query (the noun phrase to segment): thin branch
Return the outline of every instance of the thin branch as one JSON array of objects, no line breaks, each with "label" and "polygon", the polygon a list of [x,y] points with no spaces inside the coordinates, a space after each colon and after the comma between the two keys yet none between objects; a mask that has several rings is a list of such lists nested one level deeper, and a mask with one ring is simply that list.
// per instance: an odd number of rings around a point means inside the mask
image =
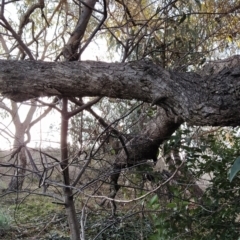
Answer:
[{"label": "thin branch", "polygon": [[107,17],[107,13],[106,0],[103,0],[104,8],[103,17],[101,21],[92,33],[85,44],[81,49],[79,53],[79,56],[78,59],[90,43],[98,31],[99,31],[101,27],[104,23]]},{"label": "thin branch", "polygon": [[[111,126],[110,131],[118,137],[126,154],[128,160],[129,156],[129,154],[127,149],[126,146],[125,141],[122,135],[122,133],[121,133],[116,129],[112,127]],[[103,118],[102,118],[90,108],[86,110],[89,111],[99,122],[104,128],[106,128],[110,125],[109,124],[105,122]]]},{"label": "thin branch", "polygon": [[[141,103],[139,104],[135,107],[132,109],[127,113],[121,117],[117,119],[107,126],[101,134],[98,134],[100,135],[96,138],[92,148],[90,152],[90,158],[92,158],[92,156],[96,155],[97,151],[98,152],[102,145],[99,145],[97,149],[95,151],[93,155],[93,152],[94,148],[100,137],[106,132],[111,129],[113,125],[120,121],[120,120],[125,118],[129,115],[140,106],[144,103]],[[125,144],[124,145],[125,147]]]},{"label": "thin branch", "polygon": [[136,24],[131,14],[129,9],[126,4],[122,1],[118,0],[114,0],[124,7],[124,10],[127,12],[125,13],[129,16],[131,23],[132,21],[133,26],[136,26]]},{"label": "thin branch", "polygon": [[[4,4],[6,5],[10,3],[21,1],[22,0],[9,0],[9,1]],[[1,4],[0,4],[1,7],[3,5]]]},{"label": "thin branch", "polygon": [[[29,129],[38,122],[42,119],[52,110],[52,106],[49,106],[42,114],[29,124],[29,128],[28,126]],[[55,104],[58,102],[58,98],[56,97],[55,97],[52,104],[54,105]]]},{"label": "thin branch", "polygon": [[0,34],[0,41],[4,50],[6,55],[7,55],[7,59],[9,59],[10,53],[9,55],[9,50],[5,40],[4,39],[1,33]]},{"label": "thin branch", "polygon": [[40,171],[38,169],[35,163],[29,150],[27,150],[29,149],[25,147],[25,149],[29,158],[31,164],[33,168],[34,172],[39,179],[41,180],[41,174],[39,174]]},{"label": "thin branch", "polygon": [[3,22],[5,24],[5,28],[11,32],[12,36],[16,39],[20,46],[26,53],[28,56],[30,60],[34,60],[34,58],[30,50],[27,46],[22,40],[21,38],[14,30],[3,15],[0,18]]},{"label": "thin branch", "polygon": [[10,110],[9,106],[8,108],[4,102],[3,103],[1,99],[0,104],[0,108],[4,109],[6,111],[10,114],[13,115],[13,112],[11,108]]},{"label": "thin branch", "polygon": [[37,103],[38,102],[45,106],[49,106],[49,108],[52,108],[56,110],[61,113],[61,109],[57,108],[56,106],[59,102],[59,98],[57,97],[55,97],[53,103],[47,103],[39,99],[37,99]]},{"label": "thin branch", "polygon": [[83,194],[89,197],[95,198],[99,198],[108,200],[116,202],[125,203],[129,203],[133,202],[138,201],[145,198],[149,195],[155,192],[162,187],[172,180],[174,178],[178,171],[182,166],[185,162],[184,161],[178,166],[180,167],[177,167],[173,174],[165,181],[157,187],[154,189],[141,196],[140,197],[129,200],[124,200],[111,198],[104,196],[100,196],[92,195],[85,193]]},{"label": "thin branch", "polygon": [[62,56],[63,54],[64,58],[70,61],[74,61],[78,60],[79,56],[78,49],[85,32],[90,18],[92,14],[93,9],[92,11],[91,7],[94,7],[97,1],[98,0],[88,0],[87,3],[88,3],[87,6],[84,6],[81,16],[72,34],[67,43],[64,47],[62,51]]},{"label": "thin branch", "polygon": [[0,19],[2,19],[4,15],[4,14],[5,0],[2,0],[1,9],[0,15]]},{"label": "thin branch", "polygon": [[[98,97],[94,99],[95,100],[89,101],[89,102],[74,110],[73,111],[68,113],[67,117],[68,119],[82,111],[89,108],[93,105],[100,101],[102,98],[103,97]],[[73,102],[74,102],[74,99],[72,98],[68,99]]]},{"label": "thin branch", "polygon": [[75,0],[72,1],[77,5],[80,6],[80,4],[80,3],[83,4],[84,6],[89,8],[93,11],[97,12],[101,14],[102,14],[104,13],[100,11],[95,8],[90,6],[90,5],[85,2],[81,0],[78,1],[81,3],[76,2]]},{"label": "thin branch", "polygon": [[23,28],[30,22],[30,18],[29,20],[31,14],[38,8],[43,9],[45,5],[43,0],[39,0],[38,3],[34,4],[31,5],[27,10],[23,16],[22,14],[22,17],[20,21],[18,32],[18,35],[21,36],[23,32]]}]

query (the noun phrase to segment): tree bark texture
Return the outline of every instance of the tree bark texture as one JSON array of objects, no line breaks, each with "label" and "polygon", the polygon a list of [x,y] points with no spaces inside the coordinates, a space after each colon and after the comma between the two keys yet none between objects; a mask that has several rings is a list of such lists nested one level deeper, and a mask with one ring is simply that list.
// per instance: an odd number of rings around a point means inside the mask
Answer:
[{"label": "tree bark texture", "polygon": [[108,96],[107,97],[127,99],[135,99],[155,104],[165,109],[167,115],[175,116],[176,122],[180,121],[184,121],[194,125],[231,126],[235,126],[239,125],[240,107],[240,74],[239,65],[224,67],[218,72],[210,75],[202,75],[188,72],[186,73],[171,71],[167,71],[149,61],[140,61],[125,63],[110,63],[89,61],[79,62],[64,62],[58,63],[52,62],[30,61],[10,61],[0,60],[0,92],[5,96],[15,101],[22,101],[36,97],[56,95],[60,97]]}]

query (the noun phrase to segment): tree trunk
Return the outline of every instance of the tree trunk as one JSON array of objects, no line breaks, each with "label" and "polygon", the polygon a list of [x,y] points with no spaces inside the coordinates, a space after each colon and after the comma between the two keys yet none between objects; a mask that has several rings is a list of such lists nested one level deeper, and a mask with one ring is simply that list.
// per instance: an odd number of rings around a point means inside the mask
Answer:
[{"label": "tree trunk", "polygon": [[61,145],[61,166],[63,174],[63,179],[65,187],[63,189],[65,201],[65,205],[66,213],[70,230],[72,240],[80,240],[80,226],[77,217],[75,208],[73,195],[72,190],[70,186],[69,165],[68,156],[68,148],[67,144],[68,128],[68,122],[69,120],[67,116],[67,110],[68,102],[67,98],[64,98],[63,101],[62,115],[61,130],[61,137],[60,141]]},{"label": "tree trunk", "polygon": [[11,101],[11,109],[8,109],[8,111],[11,115],[12,117],[12,121],[15,127],[15,131],[13,147],[13,154],[17,149],[21,150],[15,154],[16,168],[13,176],[9,184],[8,189],[8,190],[15,191],[22,190],[23,185],[25,176],[27,161],[26,153],[24,147],[25,142],[24,141],[24,136],[30,126],[31,124],[33,125],[34,123],[31,123],[34,113],[36,109],[36,106],[31,106],[31,107],[28,112],[24,121],[22,123],[20,120],[19,113],[18,111],[19,107],[15,102]]},{"label": "tree trunk", "polygon": [[23,147],[18,154],[17,159],[17,167],[11,180],[8,186],[8,191],[17,191],[22,190],[23,185],[25,177],[26,169],[27,160],[25,150]]},{"label": "tree trunk", "polygon": [[22,128],[23,127],[19,125],[17,130],[17,126],[16,127],[16,132],[13,147],[13,152],[20,148],[21,148],[19,152],[15,154],[16,168],[14,171],[14,175],[12,177],[10,182],[8,186],[8,190],[11,191],[17,191],[22,190],[23,185],[26,171],[27,159],[24,147],[22,147],[24,142],[24,132]]}]

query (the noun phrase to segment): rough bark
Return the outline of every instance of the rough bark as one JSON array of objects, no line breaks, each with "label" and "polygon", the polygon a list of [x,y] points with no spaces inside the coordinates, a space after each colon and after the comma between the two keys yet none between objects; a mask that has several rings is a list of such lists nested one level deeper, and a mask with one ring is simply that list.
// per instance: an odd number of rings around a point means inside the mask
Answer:
[{"label": "rough bark", "polygon": [[155,161],[157,160],[158,150],[160,144],[171,136],[178,128],[182,124],[182,120],[176,121],[175,116],[169,116],[164,109],[158,108],[158,112],[156,117],[152,119],[140,133],[129,141],[126,145],[128,151],[122,150],[117,156],[115,162],[118,166],[118,168],[125,167],[125,165],[134,165],[140,160],[145,160],[152,159]]},{"label": "rough bark", "polygon": [[77,97],[90,96],[104,96],[116,98],[132,99],[136,99],[155,104],[160,106],[158,114],[142,131],[139,135],[126,144],[127,152],[123,150],[117,156],[114,167],[117,173],[111,176],[111,180],[113,188],[111,195],[113,199],[118,189],[117,181],[119,174],[119,169],[128,165],[133,165],[137,162],[148,159],[156,159],[157,149],[161,143],[171,135],[184,121],[194,125],[233,126],[238,126],[240,117],[240,98],[239,94],[240,84],[240,72],[238,67],[239,61],[216,68],[210,71],[205,69],[202,74],[167,71],[149,61],[143,61],[124,63],[109,63],[88,61],[84,62],[69,62],[59,63],[31,61],[6,61],[0,60],[0,92],[13,100],[20,101],[41,96]]},{"label": "rough bark", "polygon": [[240,107],[240,73],[238,65],[223,68],[220,72],[211,75],[203,76],[193,73],[169,72],[156,65],[148,61],[140,61],[125,63],[109,63],[89,61],[83,62],[68,62],[60,63],[33,61],[8,61],[0,60],[0,92],[11,99],[17,101],[21,101],[36,97],[57,95],[61,97],[105,96],[114,98],[135,99],[155,104],[165,109],[169,115],[174,113],[175,117],[194,125],[235,126],[239,125]]}]

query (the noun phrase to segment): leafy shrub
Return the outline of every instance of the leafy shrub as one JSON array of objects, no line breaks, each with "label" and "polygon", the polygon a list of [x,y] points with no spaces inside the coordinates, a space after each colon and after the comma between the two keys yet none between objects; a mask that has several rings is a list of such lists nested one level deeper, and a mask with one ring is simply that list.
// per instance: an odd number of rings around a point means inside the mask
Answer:
[{"label": "leafy shrub", "polygon": [[6,230],[8,230],[10,227],[10,217],[4,210],[0,209],[0,236],[3,236],[5,234]]}]

